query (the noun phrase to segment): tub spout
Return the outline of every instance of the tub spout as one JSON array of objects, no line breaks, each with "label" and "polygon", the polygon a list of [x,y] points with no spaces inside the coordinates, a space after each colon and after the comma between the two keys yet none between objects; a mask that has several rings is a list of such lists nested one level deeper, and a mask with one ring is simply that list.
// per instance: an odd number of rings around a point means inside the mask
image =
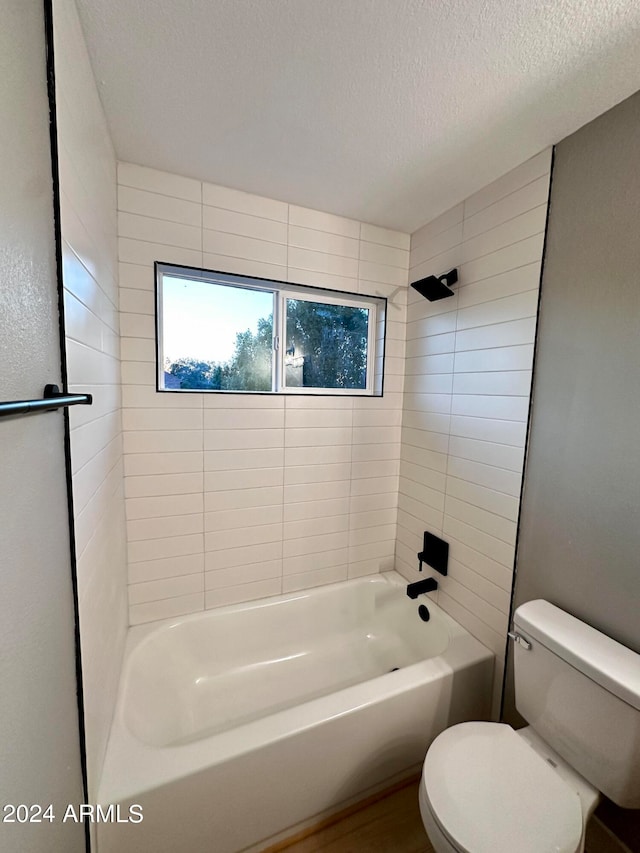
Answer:
[{"label": "tub spout", "polygon": [[427,578],[407,585],[407,594],[411,599],[415,599],[419,594],[435,591],[438,587],[438,581],[434,578]]}]

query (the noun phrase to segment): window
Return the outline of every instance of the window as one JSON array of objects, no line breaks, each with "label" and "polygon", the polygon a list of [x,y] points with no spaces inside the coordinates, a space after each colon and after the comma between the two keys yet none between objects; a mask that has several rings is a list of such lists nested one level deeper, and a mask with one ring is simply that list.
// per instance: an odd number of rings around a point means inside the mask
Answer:
[{"label": "window", "polygon": [[158,390],[193,391],[381,395],[382,375],[386,299],[229,274],[156,263],[157,302]]}]

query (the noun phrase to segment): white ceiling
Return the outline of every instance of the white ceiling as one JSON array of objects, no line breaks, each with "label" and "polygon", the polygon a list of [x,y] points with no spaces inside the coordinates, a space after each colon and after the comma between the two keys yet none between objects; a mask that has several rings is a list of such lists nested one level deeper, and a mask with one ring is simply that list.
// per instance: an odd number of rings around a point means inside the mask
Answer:
[{"label": "white ceiling", "polygon": [[118,158],[410,232],[549,145],[556,142],[640,88],[640,3],[633,0],[122,0],[77,0],[93,65]]}]

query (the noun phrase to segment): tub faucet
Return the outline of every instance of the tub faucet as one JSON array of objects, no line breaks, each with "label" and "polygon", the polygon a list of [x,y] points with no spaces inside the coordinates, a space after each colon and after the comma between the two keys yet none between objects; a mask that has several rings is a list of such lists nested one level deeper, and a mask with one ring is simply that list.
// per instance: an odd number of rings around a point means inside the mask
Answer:
[{"label": "tub faucet", "polygon": [[427,578],[407,585],[407,594],[411,599],[415,599],[419,594],[435,591],[438,587],[438,581],[434,578]]}]

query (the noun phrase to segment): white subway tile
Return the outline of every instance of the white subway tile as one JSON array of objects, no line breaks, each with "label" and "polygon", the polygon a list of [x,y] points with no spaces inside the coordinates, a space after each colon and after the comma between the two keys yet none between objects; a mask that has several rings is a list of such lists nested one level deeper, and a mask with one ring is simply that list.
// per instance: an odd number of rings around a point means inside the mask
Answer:
[{"label": "white subway tile", "polygon": [[537,234],[462,264],[459,271],[461,281],[469,283],[494,276],[505,271],[536,262],[541,259],[545,233],[541,232]]},{"label": "white subway tile", "polygon": [[360,235],[360,223],[352,220],[319,211],[293,205],[289,205],[289,225],[299,226],[358,239]]},{"label": "white subway tile", "polygon": [[352,427],[326,427],[328,428],[287,429],[284,434],[285,447],[315,447],[325,445],[347,445],[351,444],[352,438]]},{"label": "white subway tile", "polygon": [[273,486],[269,487],[236,489],[228,491],[213,491],[205,492],[205,512],[211,512],[225,510],[277,505],[282,505],[283,486]]},{"label": "white subway tile", "polygon": [[205,587],[206,591],[215,590],[223,590],[235,586],[254,583],[268,579],[280,579],[282,572],[282,559],[277,559],[246,565],[206,572],[205,577]]},{"label": "white subway tile", "polygon": [[535,339],[536,321],[535,315],[527,318],[469,329],[456,332],[455,352],[528,344],[533,343]]},{"label": "white subway tile", "polygon": [[330,253],[298,248],[291,245],[288,251],[288,260],[289,266],[298,269],[324,273],[351,278],[358,278],[358,259],[338,256]]},{"label": "white subway tile", "polygon": [[249,468],[233,470],[221,470],[205,473],[204,488],[206,492],[214,492],[276,486],[282,486],[284,479],[284,474],[282,466],[271,468]]},{"label": "white subway tile", "polygon": [[450,559],[462,564],[469,568],[504,591],[510,593],[513,579],[513,566],[505,566],[450,535],[449,539],[450,547]]},{"label": "white subway tile", "polygon": [[473,418],[461,416],[452,416],[451,421],[451,435],[510,445],[517,447],[524,447],[526,435],[526,424],[514,421],[495,420],[486,418]]},{"label": "white subway tile", "polygon": [[537,310],[538,296],[537,289],[505,297],[489,302],[458,310],[457,331],[481,326],[488,326],[529,317],[535,317]]},{"label": "white subway tile", "polygon": [[197,553],[184,556],[179,556],[154,560],[131,563],[129,567],[129,583],[141,583],[186,575],[190,575],[204,572],[204,553]]},{"label": "white subway tile", "polygon": [[202,452],[170,452],[146,453],[135,453],[124,456],[125,476],[132,477],[143,475],[161,475],[186,474],[203,471],[203,457]]},{"label": "white subway tile", "polygon": [[534,208],[494,227],[476,236],[465,240],[460,247],[461,262],[465,263],[482,257],[490,253],[544,231],[546,216],[546,204]]},{"label": "white subway tile", "polygon": [[365,544],[355,545],[349,547],[349,563],[367,560],[378,560],[379,570],[384,571],[389,559],[393,557],[395,549],[395,540],[392,538],[386,541],[378,541]]},{"label": "white subway tile", "polygon": [[194,613],[204,609],[204,592],[165,599],[158,601],[132,605],[129,610],[130,625],[134,625]]},{"label": "white subway tile", "polygon": [[349,534],[347,529],[343,531],[329,534],[314,536],[307,536],[303,538],[286,540],[283,543],[283,556],[284,558],[311,554],[330,550],[334,550],[344,548],[348,546],[348,540]]},{"label": "white subway tile", "polygon": [[286,277],[286,267],[273,263],[239,257],[233,257],[204,251],[202,265],[204,269],[280,281],[284,281]]},{"label": "white subway tile", "polygon": [[155,318],[152,314],[146,315],[138,313],[120,313],[120,333],[122,337],[131,337],[155,339],[156,331]]},{"label": "white subway tile", "polygon": [[449,475],[446,486],[447,495],[462,500],[508,519],[515,523],[518,517],[519,501],[517,497],[493,490]]},{"label": "white subway tile", "polygon": [[202,224],[202,212],[201,205],[197,202],[188,201],[122,185],[118,189],[118,210],[131,213],[196,227],[200,228]]},{"label": "white subway tile", "polygon": [[287,557],[283,558],[283,575],[285,576],[307,572],[331,567],[340,566],[347,564],[349,558],[347,546],[333,550],[321,551],[316,553]]},{"label": "white subway tile", "polygon": [[[203,409],[203,395],[196,393],[167,392],[157,391],[155,387],[150,387],[146,385],[122,385],[122,409],[133,409],[137,408],[150,409]],[[126,340],[135,342],[142,339],[130,338],[122,341],[124,347]]]},{"label": "white subway tile", "polygon": [[257,412],[253,410],[243,408],[238,410],[230,409],[207,409],[204,414],[204,429],[209,430],[216,430],[220,429],[229,430],[255,429],[258,422],[263,430],[284,428],[284,409],[262,409]]},{"label": "white subway tile", "polygon": [[212,184],[204,183],[202,189],[203,193],[202,198],[203,204],[228,210],[287,223],[287,215],[288,205],[283,202]]},{"label": "white subway tile", "polygon": [[[359,293],[358,281],[357,277],[351,277],[339,274],[333,274],[329,272],[299,268],[295,267],[290,263],[288,267],[286,279],[289,283],[324,288],[349,293]],[[377,295],[374,292],[367,295]]]},{"label": "white subway tile", "polygon": [[398,476],[390,477],[379,477],[359,479],[352,482],[351,496],[370,494],[375,494],[383,492],[396,492],[398,488]]},{"label": "white subway tile", "polygon": [[118,215],[118,231],[120,238],[127,238],[198,251],[202,251],[202,228],[161,219],[120,211]]},{"label": "white subway tile", "polygon": [[204,205],[203,210],[203,226],[205,230],[218,231],[271,242],[285,244],[287,243],[287,223],[271,219]]},{"label": "white subway tile", "polygon": [[458,415],[519,421],[526,424],[529,404],[528,397],[497,396],[493,395],[456,395],[451,401],[452,415]]},{"label": "white subway tile", "polygon": [[280,578],[273,578],[221,589],[208,590],[205,594],[205,608],[210,609],[221,606],[279,595],[282,590],[282,583]]},{"label": "white subway tile", "polygon": [[200,430],[158,430],[156,431],[147,431],[127,432],[123,433],[123,447],[125,453],[152,453],[156,454],[166,452],[197,451],[202,449],[202,434]]},{"label": "white subway tile", "polygon": [[122,338],[121,343],[121,356],[124,361],[141,361],[155,364],[156,356],[155,343],[152,339],[134,338]]},{"label": "white subway tile", "polygon": [[205,552],[221,551],[263,544],[282,543],[282,523],[275,524],[259,525],[227,530],[218,530],[205,533]]},{"label": "white subway tile", "polygon": [[362,546],[366,546],[380,542],[388,543],[390,541],[394,542],[396,535],[396,525],[395,521],[391,524],[364,528],[352,528],[349,532],[349,544],[350,548],[356,548]]},{"label": "white subway tile", "polygon": [[312,501],[335,499],[349,496],[350,490],[350,480],[343,480],[320,483],[313,483],[286,485],[284,487],[284,498],[285,504]]},{"label": "white subway tile", "polygon": [[352,449],[352,445],[338,445],[334,446],[322,446],[314,448],[312,453],[308,447],[289,447],[285,449],[284,456],[285,465],[289,467],[306,466],[310,464],[317,466],[323,466],[327,464],[332,464],[349,463],[351,459]]},{"label": "white subway tile", "polygon": [[201,183],[195,180],[128,163],[118,162],[118,184],[125,186],[133,187],[177,198],[186,199],[200,204],[202,199]]},{"label": "white subway tile", "polygon": [[407,286],[407,270],[402,268],[360,259],[358,266],[358,277],[372,282],[378,282],[395,286]]},{"label": "white subway tile", "polygon": [[[409,266],[409,252],[405,250],[381,245],[369,242],[363,241],[360,244],[360,260],[396,267],[406,271]],[[403,281],[406,285],[406,274]]]},{"label": "white subway tile", "polygon": [[131,498],[126,498],[126,514],[129,521],[148,518],[170,517],[203,512],[203,495],[201,491],[196,493],[188,494],[150,496]]},{"label": "white subway tile", "polygon": [[394,459],[369,461],[352,463],[351,470],[351,476],[353,480],[358,479],[376,477],[398,476],[400,465],[400,460],[396,458]]},{"label": "white subway tile", "polygon": [[204,431],[204,451],[229,450],[241,450],[283,447],[283,429],[267,429],[263,430],[254,428],[252,429],[209,429]]},{"label": "white subway tile", "polygon": [[287,249],[286,245],[218,231],[204,230],[203,235],[203,252],[224,256],[228,256],[270,264],[286,266],[287,260]]},{"label": "white subway tile", "polygon": [[484,532],[450,516],[445,515],[443,529],[444,534],[449,535],[488,556],[510,569],[513,567],[514,553],[514,547]]},{"label": "white subway tile", "polygon": [[119,263],[118,267],[119,287],[123,288],[144,290],[153,292],[155,284],[155,279],[153,267],[127,263]]},{"label": "white subway tile", "polygon": [[458,305],[461,310],[481,303],[532,290],[538,290],[540,281],[541,261],[539,260],[528,264],[467,285],[460,286],[458,290]]},{"label": "white subway tile", "polygon": [[351,463],[339,463],[337,464],[332,464],[300,466],[287,466],[284,470],[284,481],[287,486],[298,484],[310,484],[327,482],[348,481],[351,477]]},{"label": "white subway tile", "polygon": [[455,373],[476,373],[486,371],[531,370],[533,361],[533,344],[523,344],[523,345],[481,350],[458,352],[455,356],[455,364],[454,369]]},{"label": "white subway tile", "polygon": [[524,452],[522,448],[498,444],[488,441],[481,441],[451,436],[449,450],[450,458],[456,457],[511,470],[519,473],[522,469]]},{"label": "white subway tile", "polygon": [[238,567],[259,563],[282,559],[282,541],[273,542],[221,550],[208,551],[205,555],[205,572]]},{"label": "white subway tile", "polygon": [[531,384],[531,372],[513,370],[504,372],[470,373],[456,374],[453,379],[453,395],[473,394],[507,396],[519,396],[528,397]]},{"label": "white subway tile", "polygon": [[465,219],[472,217],[477,213],[524,186],[549,173],[551,164],[551,148],[548,148],[471,196],[464,203],[464,215]]},{"label": "white subway tile", "polygon": [[406,251],[410,250],[411,236],[405,233],[380,227],[366,223],[362,223],[360,227],[360,240],[392,247]]},{"label": "white subway tile", "polygon": [[274,448],[243,449],[237,450],[213,450],[204,452],[204,470],[213,472],[229,470],[236,471],[243,469],[276,468],[282,466],[284,461],[284,449],[279,446]]},{"label": "white subway tile", "polygon": [[350,428],[352,423],[352,413],[351,409],[328,409],[324,411],[318,408],[312,409],[295,409],[287,408],[286,419],[286,429],[316,428]]},{"label": "white subway tile", "polygon": [[170,430],[202,430],[203,416],[201,409],[152,409],[137,408],[124,410],[122,414],[123,430],[135,431],[144,430],[152,431],[157,430],[165,431]]},{"label": "white subway tile", "polygon": [[457,224],[462,223],[464,215],[464,204],[460,203],[423,226],[411,235],[411,249],[428,241],[434,236],[452,227]]},{"label": "white subway tile", "polygon": [[524,212],[541,205],[546,208],[549,190],[549,176],[545,174],[521,188],[500,199],[472,216],[466,216],[464,220],[464,239],[469,239],[507,221]]},{"label": "white subway tile", "polygon": [[129,602],[131,606],[167,599],[174,599],[178,597],[202,592],[204,588],[203,573],[194,574],[140,583],[130,583],[129,588]]},{"label": "white subway tile", "polygon": [[150,497],[164,495],[187,495],[202,491],[202,472],[192,474],[158,474],[144,477],[125,477],[124,487],[126,497],[133,498]]},{"label": "white subway tile", "polygon": [[334,499],[311,501],[307,501],[300,503],[286,503],[284,506],[284,521],[286,522],[321,518],[329,516],[348,516],[349,512],[350,502],[348,497]]},{"label": "white subway tile", "polygon": [[196,514],[134,520],[127,522],[127,534],[130,545],[140,540],[152,540],[157,542],[159,537],[175,537],[180,538],[203,532],[203,520],[202,509]]},{"label": "white subway tile", "polygon": [[283,511],[282,504],[232,510],[223,510],[205,513],[205,532],[237,530],[237,529],[252,526],[277,524],[282,522]]},{"label": "white subway tile", "polygon": [[283,538],[285,542],[289,540],[305,538],[347,531],[349,527],[349,518],[347,514],[338,516],[330,516],[310,519],[285,522],[283,528]]},{"label": "white subway tile", "polygon": [[193,535],[176,536],[129,542],[128,549],[129,563],[145,561],[151,561],[202,553],[204,549],[203,533]]},{"label": "white subway tile", "polygon": [[349,237],[297,226],[290,224],[288,232],[288,241],[290,247],[300,248],[357,259],[359,255],[359,241]]},{"label": "white subway tile", "polygon": [[178,247],[136,239],[120,237],[118,241],[119,255],[119,261],[130,264],[136,264],[151,267],[157,261],[174,264],[198,267],[202,267],[202,251],[188,248]]},{"label": "white subway tile", "polygon": [[481,508],[447,495],[445,503],[445,517],[452,517],[495,537],[510,545],[515,547],[516,531],[516,523]]},{"label": "white subway tile", "polygon": [[504,469],[494,465],[451,456],[448,460],[447,470],[449,477],[454,477],[513,496],[519,496],[521,484],[521,472]]},{"label": "white subway tile", "polygon": [[502,613],[487,602],[474,592],[461,584],[451,577],[447,577],[442,580],[441,584],[442,592],[462,605],[467,610],[472,613],[497,634],[506,634],[507,626],[507,615]]},{"label": "white subway tile", "polygon": [[348,565],[344,564],[340,566],[318,569],[313,569],[305,573],[288,575],[283,578],[283,592],[292,592],[332,583],[348,580]]}]

